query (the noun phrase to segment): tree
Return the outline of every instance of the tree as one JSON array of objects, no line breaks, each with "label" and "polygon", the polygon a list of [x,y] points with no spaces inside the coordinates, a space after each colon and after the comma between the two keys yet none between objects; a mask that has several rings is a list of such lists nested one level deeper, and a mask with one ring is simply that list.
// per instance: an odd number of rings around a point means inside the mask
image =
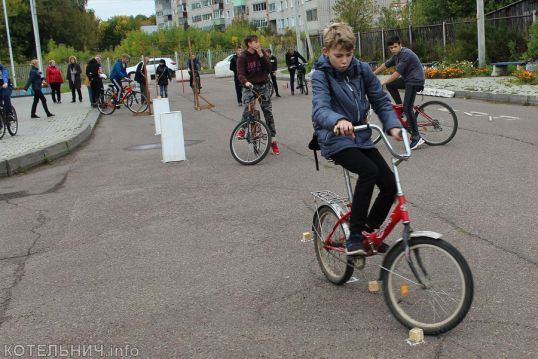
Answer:
[{"label": "tree", "polygon": [[367,31],[372,27],[373,19],[378,10],[373,0],[337,0],[333,8],[339,21],[345,22],[351,26],[354,31]]},{"label": "tree", "polygon": [[[446,0],[442,1],[436,0],[413,0],[411,3],[414,24],[425,24],[443,21],[448,19],[465,18],[471,18],[476,16],[476,0]],[[484,7],[486,13],[497,10],[514,2],[514,0],[484,0]]]}]

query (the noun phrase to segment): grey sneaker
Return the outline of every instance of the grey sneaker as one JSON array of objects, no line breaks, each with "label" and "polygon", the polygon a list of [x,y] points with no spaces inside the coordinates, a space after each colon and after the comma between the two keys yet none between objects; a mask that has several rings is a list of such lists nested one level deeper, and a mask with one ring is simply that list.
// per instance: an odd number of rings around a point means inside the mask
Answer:
[{"label": "grey sneaker", "polygon": [[418,137],[414,139],[413,138],[410,144],[410,149],[413,150],[417,149],[420,146],[426,142],[420,137]]},{"label": "grey sneaker", "polygon": [[349,237],[346,242],[346,253],[347,255],[351,255],[366,256],[367,252],[364,247],[362,242],[364,238],[362,234],[351,233]]}]

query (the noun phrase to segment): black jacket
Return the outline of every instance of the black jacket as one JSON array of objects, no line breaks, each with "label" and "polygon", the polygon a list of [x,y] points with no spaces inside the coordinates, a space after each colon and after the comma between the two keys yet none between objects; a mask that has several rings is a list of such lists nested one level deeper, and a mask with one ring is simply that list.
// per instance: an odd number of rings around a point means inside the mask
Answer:
[{"label": "black jacket", "polygon": [[[79,88],[81,88],[81,73],[82,71],[80,65],[77,63],[71,64],[71,62],[68,66],[67,70],[66,77],[68,80],[70,89]],[[76,70],[74,82],[72,81],[71,72],[72,69]]]},{"label": "black jacket", "polygon": [[140,62],[137,67],[136,69],[135,76],[134,78],[136,82],[145,84],[146,81],[145,76],[145,67],[143,62]]},{"label": "black jacket", "polygon": [[87,67],[86,68],[86,75],[90,81],[97,80],[101,79],[100,78],[99,69],[101,66],[95,58],[92,58],[88,63]]},{"label": "black jacket", "polygon": [[278,71],[277,70],[277,59],[273,54],[269,59],[270,62],[272,66],[272,72]]},{"label": "black jacket", "polygon": [[37,68],[33,66],[32,67],[30,71],[28,80],[24,88],[26,91],[31,86],[34,91],[40,91],[42,87],[42,81],[44,80],[41,73],[38,68]]},{"label": "black jacket", "polygon": [[159,85],[168,85],[169,80],[173,79],[172,78],[171,71],[166,65],[161,65],[161,64],[157,67],[156,72],[156,77]]},{"label": "black jacket", "polygon": [[303,56],[301,55],[296,51],[295,50],[292,54],[286,53],[286,58],[285,56],[286,62],[286,66],[287,64],[288,69],[295,69],[299,64],[299,59],[306,63],[307,62]]},{"label": "black jacket", "polygon": [[234,71],[234,75],[237,76],[237,58],[238,58],[237,54],[235,54],[231,57],[230,62],[229,70],[230,69],[233,73]]}]

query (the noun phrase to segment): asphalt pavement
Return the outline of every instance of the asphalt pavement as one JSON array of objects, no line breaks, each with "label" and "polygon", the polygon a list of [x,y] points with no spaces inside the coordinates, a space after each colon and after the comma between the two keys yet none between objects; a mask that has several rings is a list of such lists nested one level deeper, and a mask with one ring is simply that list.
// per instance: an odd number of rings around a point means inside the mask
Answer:
[{"label": "asphalt pavement", "polygon": [[[536,358],[538,337],[538,289],[535,285],[538,262],[535,201],[537,197],[536,136],[538,129],[534,107],[452,98],[443,99],[458,113],[459,127],[455,137],[447,146],[425,146],[399,167],[414,230],[434,230],[463,253],[473,272],[476,293],[470,313],[458,327],[440,337],[427,337],[424,343],[413,347],[406,342],[408,331],[391,315],[380,294],[369,293],[367,281],[378,276],[380,257],[369,258],[364,270],[354,272],[354,280],[340,287],[327,282],[317,263],[312,243],[300,242],[301,234],[310,229],[315,204],[309,192],[327,189],[343,194],[344,186],[341,170],[322,159],[320,171],[316,173],[312,153],[305,147],[311,137],[311,95],[291,95],[280,83],[282,98],[275,98],[273,105],[281,156],[269,155],[256,166],[242,166],[232,159],[228,146],[230,132],[240,119],[241,109],[235,104],[232,80],[202,76],[203,96],[216,106],[210,110],[195,111],[192,93],[174,85],[170,90],[171,109],[182,111],[187,161],[161,163],[160,141],[150,117],[135,117],[125,108],[100,119],[91,138],[78,151],[21,175],[1,179],[0,204],[0,349],[28,353],[30,345],[77,350],[82,345],[100,348],[130,348],[144,358]],[[387,241],[391,244],[400,235],[396,229]],[[418,103],[432,98],[417,98]]]}]

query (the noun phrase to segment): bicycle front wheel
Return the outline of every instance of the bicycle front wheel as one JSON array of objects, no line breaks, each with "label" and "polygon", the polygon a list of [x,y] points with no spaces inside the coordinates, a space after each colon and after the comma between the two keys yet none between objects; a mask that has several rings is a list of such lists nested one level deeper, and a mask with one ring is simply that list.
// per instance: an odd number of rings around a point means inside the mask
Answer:
[{"label": "bicycle front wheel", "polygon": [[298,79],[298,86],[302,95],[304,92],[304,78],[302,74],[299,74]]},{"label": "bicycle front wheel", "polygon": [[458,123],[456,114],[450,106],[440,101],[431,101],[420,105],[415,113],[418,129],[421,136],[424,140],[426,144],[434,146],[439,145],[443,145],[452,140],[457,131]]},{"label": "bicycle front wheel", "polygon": [[473,298],[473,280],[470,268],[464,258],[455,247],[442,240],[422,237],[410,239],[410,256],[416,272],[415,276],[405,257],[405,248],[403,242],[398,244],[399,248],[389,253],[385,261],[386,265],[382,274],[383,290],[385,301],[393,315],[407,328],[417,327],[423,329],[425,335],[437,335],[448,331],[456,326],[463,320],[470,308]]},{"label": "bicycle front wheel", "polygon": [[97,109],[103,114],[105,115],[109,115],[113,113],[116,109],[115,105],[113,101],[113,93],[110,91],[105,92],[102,92],[99,97],[97,105]]},{"label": "bicycle front wheel", "polygon": [[146,111],[148,107],[148,103],[145,95],[140,92],[133,92],[129,94],[130,95],[126,98],[125,103],[127,108],[134,113],[139,113],[144,112]]},{"label": "bicycle front wheel", "polygon": [[304,94],[307,95],[308,95],[309,92],[308,87],[308,83],[305,79],[303,82],[304,86],[303,84],[304,88]]},{"label": "bicycle front wheel", "polygon": [[[320,206],[315,214],[313,222],[314,242],[316,257],[322,271],[327,279],[334,284],[339,285],[346,283],[353,273],[354,269],[352,259],[347,257],[345,253],[345,247],[346,235],[342,223],[335,227],[339,217],[331,207],[327,206]],[[332,236],[328,236],[332,231]]]},{"label": "bicycle front wheel", "polygon": [[271,136],[269,129],[266,124],[259,119],[254,119],[249,121],[239,123],[232,132],[230,139],[230,149],[234,159],[243,165],[253,165],[263,160],[270,150]]},{"label": "bicycle front wheel", "polygon": [[6,126],[8,131],[11,136],[15,136],[18,130],[18,119],[16,111],[14,107],[12,107],[12,111],[13,117],[10,119],[6,118],[6,122],[7,126]]}]

